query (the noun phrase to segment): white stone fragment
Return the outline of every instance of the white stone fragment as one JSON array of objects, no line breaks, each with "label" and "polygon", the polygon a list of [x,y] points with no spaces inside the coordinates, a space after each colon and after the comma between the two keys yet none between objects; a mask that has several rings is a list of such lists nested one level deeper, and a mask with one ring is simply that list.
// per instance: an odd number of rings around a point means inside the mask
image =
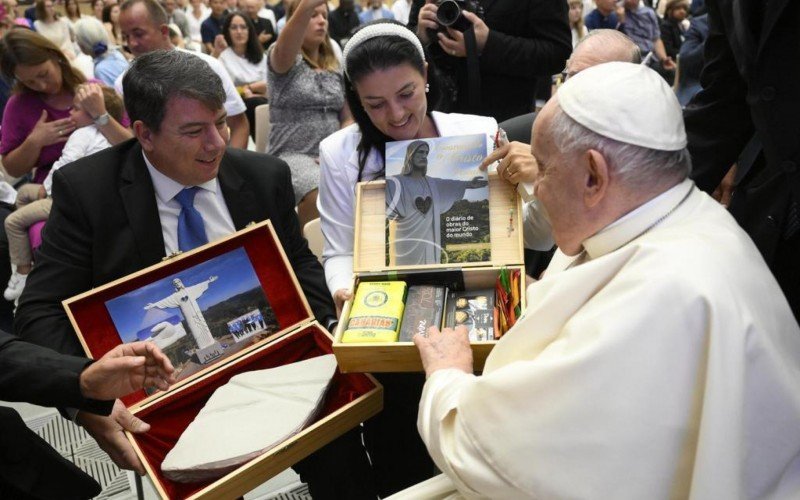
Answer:
[{"label": "white stone fragment", "polygon": [[218,478],[284,441],[300,431],[313,420],[324,399],[327,388],[336,370],[336,358],[330,354],[270,369],[246,372],[232,377],[228,383],[216,390],[192,423],[187,427],[176,444],[163,461],[161,468],[167,478],[180,482],[193,482]]}]

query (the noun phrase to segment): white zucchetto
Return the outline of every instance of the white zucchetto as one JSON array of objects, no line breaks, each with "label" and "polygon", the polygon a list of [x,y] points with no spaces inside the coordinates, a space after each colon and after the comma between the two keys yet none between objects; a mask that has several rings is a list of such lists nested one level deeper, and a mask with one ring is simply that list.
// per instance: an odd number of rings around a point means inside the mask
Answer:
[{"label": "white zucchetto", "polygon": [[557,96],[560,107],[570,117],[585,127],[598,134],[625,143],[661,151],[677,151],[686,147],[687,140],[681,107],[673,91],[659,74],[646,66],[623,62],[610,62],[587,68],[565,82],[558,90]]}]

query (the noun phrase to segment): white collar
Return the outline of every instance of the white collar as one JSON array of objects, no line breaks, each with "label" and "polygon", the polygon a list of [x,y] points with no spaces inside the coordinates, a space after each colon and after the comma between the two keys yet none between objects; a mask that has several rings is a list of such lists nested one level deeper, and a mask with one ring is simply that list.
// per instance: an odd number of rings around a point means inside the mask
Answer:
[{"label": "white collar", "polygon": [[669,214],[683,201],[694,188],[694,182],[688,178],[680,183],[638,207],[615,221],[583,242],[583,248],[591,259],[595,259],[620,248],[643,234]]},{"label": "white collar", "polygon": [[[177,182],[156,169],[147,157],[144,151],[142,152],[144,160],[151,177],[156,195],[161,202],[165,204],[172,200],[179,192],[186,188],[191,186],[185,186]],[[197,186],[201,188],[216,194],[218,189],[218,181],[216,177],[215,178]]]}]

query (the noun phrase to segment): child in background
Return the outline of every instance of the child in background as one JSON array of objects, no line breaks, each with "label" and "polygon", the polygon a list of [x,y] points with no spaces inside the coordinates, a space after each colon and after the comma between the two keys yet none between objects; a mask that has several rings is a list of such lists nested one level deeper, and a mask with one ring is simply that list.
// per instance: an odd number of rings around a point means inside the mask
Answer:
[{"label": "child in background", "polygon": [[[69,113],[77,128],[70,136],[63,149],[61,157],[54,163],[50,172],[42,184],[27,184],[19,188],[16,203],[17,209],[6,218],[5,227],[9,242],[10,261],[15,267],[3,295],[6,300],[12,301],[18,299],[24,288],[33,260],[28,233],[29,227],[38,222],[47,220],[52,206],[51,190],[53,174],[58,168],[112,146],[97,128],[92,117],[76,103]],[[121,97],[110,87],[101,86],[106,109],[108,114],[119,122],[122,118],[124,107]]]}]

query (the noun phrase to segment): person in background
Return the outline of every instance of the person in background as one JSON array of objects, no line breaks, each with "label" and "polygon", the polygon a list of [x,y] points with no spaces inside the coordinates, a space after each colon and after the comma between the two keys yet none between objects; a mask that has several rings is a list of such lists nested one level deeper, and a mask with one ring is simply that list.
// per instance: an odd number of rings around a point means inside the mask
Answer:
[{"label": "person in background", "polygon": [[3,0],[2,3],[6,11],[6,23],[7,29],[16,25],[28,28],[32,28],[32,23],[24,16],[20,17],[18,14],[18,4],[17,0]]},{"label": "person in background", "polygon": [[223,26],[223,35],[228,46],[220,55],[219,59],[227,71],[243,99],[247,108],[247,116],[250,123],[250,135],[255,141],[255,107],[267,103],[267,59],[260,45],[253,25],[246,14],[239,12],[235,12],[228,15]]},{"label": "person in background", "polygon": [[103,22],[103,10],[105,6],[104,0],[93,0],[91,5],[92,7],[92,11],[93,15],[98,21]]},{"label": "person in background", "polygon": [[327,5],[325,0],[294,0],[288,3],[286,26],[280,33],[276,42],[268,52],[268,85],[270,97],[270,120],[272,125],[269,141],[269,152],[284,159],[290,165],[300,219],[306,221],[316,218],[316,199],[319,180],[319,142],[351,121],[350,115],[344,99],[343,80],[341,65],[335,56],[327,30]]},{"label": "person in background", "polygon": [[490,116],[500,121],[530,112],[535,99],[538,81],[545,80],[547,91],[552,76],[562,70],[572,48],[568,17],[568,6],[565,0],[546,0],[522,2],[518,0],[498,0],[487,2],[482,18],[471,12],[461,11],[463,15],[473,29],[475,37],[475,50],[468,50],[465,33],[451,28],[441,29],[437,18],[438,8],[436,0],[427,0],[420,8],[415,4],[410,15],[409,27],[415,29],[423,44],[428,45],[434,62],[451,83],[446,95],[450,97],[446,110]]},{"label": "person in background", "polygon": [[358,14],[355,9],[355,0],[340,0],[338,8],[330,12],[329,17],[329,32],[331,37],[342,47],[345,41],[351,36],[353,30],[361,24]]},{"label": "person in background", "polygon": [[688,0],[669,0],[666,4],[665,14],[660,23],[661,38],[667,56],[676,61],[678,57],[685,35],[690,23],[688,17],[689,4]]},{"label": "person in background", "polygon": [[220,36],[222,31],[222,26],[226,13],[227,5],[225,0],[209,0],[209,4],[211,11],[210,15],[201,23],[201,36],[203,45],[206,53],[216,56],[226,47],[219,47],[219,40],[224,39]]},{"label": "person in background", "polygon": [[694,96],[701,90],[700,77],[703,66],[705,42],[709,35],[708,14],[703,14],[692,18],[679,54],[680,68],[677,96],[681,105],[685,107]]},{"label": "person in background", "polygon": [[572,44],[573,50],[582,39],[589,33],[584,23],[583,18],[583,4],[582,0],[568,0],[569,12],[569,20],[572,37]]},{"label": "person in background", "polygon": [[659,72],[669,83],[673,80],[676,67],[675,62],[666,52],[664,44],[661,38],[658,16],[652,8],[640,4],[638,0],[623,0],[622,7],[617,9],[617,14],[620,24],[618,29],[630,37],[637,45],[645,59],[651,53],[649,66]]},{"label": "person in background", "polygon": [[185,40],[190,41],[191,39],[191,32],[188,23],[187,15],[180,9],[176,0],[162,0],[162,5],[167,13],[168,17],[167,24],[173,24],[177,26],[180,31],[181,35]]},{"label": "person in background", "polygon": [[103,24],[107,31],[111,48],[112,47],[122,47],[124,42],[122,36],[121,28],[119,23],[120,9],[119,5],[113,4],[104,6],[102,17]]},{"label": "person in background", "polygon": [[595,0],[596,8],[587,14],[584,20],[586,28],[590,31],[597,29],[618,29],[620,23],[617,12],[617,0]]},{"label": "person in background", "polygon": [[18,189],[16,204],[17,209],[4,220],[5,228],[8,239],[11,262],[15,267],[3,295],[6,300],[11,301],[18,299],[24,289],[27,277],[31,270],[33,262],[28,231],[33,224],[47,220],[52,206],[52,175],[58,168],[112,146],[94,124],[93,118],[79,105],[86,99],[81,93],[100,93],[107,111],[116,121],[123,121],[123,107],[122,100],[111,87],[91,83],[78,90],[70,116],[77,128],[70,136],[64,147],[60,158],[54,163],[43,184],[28,183]]},{"label": "person in background", "polygon": [[395,20],[404,24],[408,24],[409,17],[412,5],[412,0],[395,0],[392,5],[391,10]]},{"label": "person in background", "polygon": [[201,25],[208,17],[210,15],[211,11],[202,0],[190,0],[186,10],[187,24],[188,22],[190,33],[189,40],[203,48],[202,42]]},{"label": "person in background", "polygon": [[34,23],[34,30],[55,44],[64,54],[70,60],[74,59],[75,55],[72,44],[69,21],[60,17],[55,10],[55,3],[51,0],[36,0],[35,4],[37,19]]},{"label": "person in background", "polygon": [[261,11],[272,13],[270,9],[263,9],[260,0],[245,0],[244,3],[246,12],[253,25],[254,31],[257,37],[257,40],[263,51],[267,50],[274,42],[276,37],[274,22],[267,18],[259,16]]},{"label": "person in background", "polygon": [[[137,342],[118,345],[96,361],[79,356],[64,355],[43,347],[25,342],[13,335],[0,330],[0,401],[23,402],[46,406],[70,406],[93,414],[106,415],[111,412],[114,399],[142,389],[168,389],[173,380],[174,369],[166,356],[151,342]],[[4,451],[0,456],[0,497],[11,500],[54,499],[87,499],[96,497],[101,491],[100,485],[90,476],[49,446],[38,434],[29,429],[14,409],[2,406],[0,410],[0,442]],[[150,426],[133,416],[131,427],[135,433],[147,432]]]},{"label": "person in background", "polygon": [[73,29],[75,25],[83,16],[80,11],[80,6],[77,0],[64,0],[64,4],[65,18],[70,24]]},{"label": "person in background", "polygon": [[382,0],[367,0],[367,5],[359,15],[360,23],[367,23],[375,20],[384,19],[393,20],[394,16],[391,10],[383,6]]},{"label": "person in background", "polygon": [[[175,49],[169,38],[169,29],[166,23],[166,12],[156,0],[126,0],[121,7],[120,24],[131,51],[135,57],[157,50],[171,50]],[[245,112],[246,108],[226,70],[217,59],[203,53],[191,51],[191,54],[205,61],[220,78],[226,93],[226,100],[225,107],[227,112],[226,121],[230,129],[230,146],[238,148],[246,148],[248,143],[249,125]],[[114,85],[118,93],[124,94],[120,77]]]},{"label": "person in background", "polygon": [[82,52],[93,58],[94,62],[94,76],[106,85],[113,87],[115,80],[128,68],[129,63],[121,51],[109,42],[108,33],[102,23],[92,17],[86,17],[77,23],[74,30],[76,42]]},{"label": "person in background", "polygon": [[[75,128],[75,122],[68,116],[79,88],[85,81],[85,77],[72,67],[62,52],[50,41],[37,33],[22,29],[15,29],[8,32],[0,43],[0,70],[5,78],[16,81],[14,92],[5,109],[0,140],[0,151],[4,168],[13,177],[21,177],[36,169],[33,175],[33,182],[42,183],[52,165],[61,155],[64,144]],[[93,118],[97,126],[110,143],[115,144],[131,137],[130,131],[108,115],[102,101],[93,98],[79,103]]]}]

